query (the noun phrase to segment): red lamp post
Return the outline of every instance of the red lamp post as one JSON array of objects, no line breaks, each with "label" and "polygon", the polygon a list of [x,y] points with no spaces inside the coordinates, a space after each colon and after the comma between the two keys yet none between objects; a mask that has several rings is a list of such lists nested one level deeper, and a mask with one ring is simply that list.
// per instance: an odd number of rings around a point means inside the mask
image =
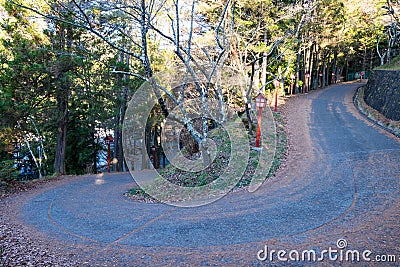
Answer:
[{"label": "red lamp post", "polygon": [[276,79],[273,83],[275,87],[275,99],[274,112],[277,112],[278,100],[279,89],[280,85],[280,81]]},{"label": "red lamp post", "polygon": [[159,167],[159,161],[157,155],[157,150],[155,145],[153,145],[152,144],[151,149],[152,154],[153,162],[154,169],[158,169]]},{"label": "red lamp post", "polygon": [[265,97],[262,93],[260,93],[255,97],[255,101],[256,107],[258,110],[258,126],[256,138],[256,147],[260,147],[260,139],[261,129],[262,113],[262,109],[267,106],[267,101]]},{"label": "red lamp post", "polygon": [[106,145],[107,143],[108,148],[107,159],[107,172],[110,173],[111,156],[111,152],[110,147],[111,143],[115,140],[114,139],[111,135],[107,135],[104,139]]}]

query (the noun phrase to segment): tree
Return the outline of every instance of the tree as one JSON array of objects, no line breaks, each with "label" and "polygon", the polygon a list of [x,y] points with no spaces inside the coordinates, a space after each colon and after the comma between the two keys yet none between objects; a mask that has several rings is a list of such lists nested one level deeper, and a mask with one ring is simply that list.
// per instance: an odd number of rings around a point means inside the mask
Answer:
[{"label": "tree", "polygon": [[[57,103],[57,138],[55,154],[54,168],[54,172],[58,175],[66,174],[66,169],[65,162],[67,145],[68,108],[71,86],[72,86],[71,81],[70,72],[73,71],[76,65],[73,55],[73,49],[72,45],[75,39],[77,38],[75,29],[69,24],[58,21],[55,21],[54,26],[55,31],[51,34],[52,46],[54,47],[55,59],[54,65],[52,69],[56,85],[55,96]],[[66,8],[61,1],[61,3],[55,3],[50,7],[57,15],[66,20],[72,19],[72,15],[68,9],[68,5]]]},{"label": "tree", "polygon": [[39,23],[31,22],[28,18],[29,12],[11,5],[7,4],[3,6],[5,15],[2,20],[2,26],[1,33],[3,36],[1,45],[0,58],[1,65],[0,72],[0,109],[2,115],[0,119],[0,146],[4,147],[6,153],[2,154],[0,160],[10,158],[16,146],[22,144],[25,150],[26,155],[30,155],[40,175],[48,170],[42,170],[45,165],[47,145],[44,141],[45,133],[38,127],[37,122],[43,120],[43,114],[38,111],[47,106],[51,103],[48,98],[51,85],[51,78],[46,66],[50,56],[40,46],[47,43],[47,39],[41,30]]},{"label": "tree", "polygon": [[382,36],[379,37],[377,45],[377,52],[381,60],[381,66],[384,62],[386,56],[386,63],[390,62],[390,61],[393,56],[392,50],[397,48],[398,50],[400,39],[400,16],[395,12],[399,12],[398,9],[400,5],[398,1],[385,0],[386,5],[382,6],[382,9],[385,10],[385,15],[389,17],[391,20],[386,22],[385,30],[387,41],[387,47],[382,55],[379,50],[379,44]]},{"label": "tree", "polygon": [[[398,1],[348,0],[304,0],[298,1],[244,0],[215,2],[182,0],[169,1],[151,0],[136,0],[129,3],[102,0],[91,2],[55,0],[49,3],[16,1],[7,2],[9,17],[2,32],[3,40],[2,54],[0,111],[5,115],[0,120],[2,125],[23,139],[22,131],[35,132],[31,118],[46,141],[45,147],[53,152],[48,155],[54,162],[54,171],[59,174],[68,173],[80,173],[88,166],[96,167],[101,130],[113,130],[115,137],[115,156],[118,161],[117,170],[124,170],[122,131],[128,101],[138,87],[145,82],[151,86],[158,103],[151,115],[152,133],[160,130],[159,124],[167,117],[181,123],[189,134],[200,146],[205,164],[209,161],[207,138],[210,122],[206,115],[210,110],[209,101],[215,99],[220,116],[216,123],[223,123],[227,117],[222,107],[226,104],[237,112],[246,112],[251,129],[251,100],[258,91],[269,93],[275,88],[271,84],[274,79],[286,80],[289,74],[296,74],[296,93],[304,83],[306,91],[333,83],[340,75],[373,68],[380,56],[382,63],[389,60],[398,44]],[[187,105],[194,98],[198,99],[199,119],[193,120]],[[163,70],[174,74],[168,79],[157,80],[156,74]],[[236,84],[227,86],[222,81],[236,77]],[[33,18],[32,14],[39,14],[43,19]],[[101,44],[106,44],[113,49],[107,49]],[[172,83],[173,78],[181,84]]]},{"label": "tree", "polygon": [[[208,109],[207,100],[210,96],[210,85],[218,75],[218,71],[223,64],[228,44],[225,29],[227,19],[226,15],[231,1],[227,1],[223,8],[221,18],[215,29],[215,44],[210,51],[204,48],[202,58],[195,58],[194,48],[193,44],[196,2],[192,1],[188,10],[189,18],[181,18],[183,4],[174,0],[172,6],[167,6],[166,2],[140,0],[130,5],[124,5],[117,2],[106,2],[100,1],[88,4],[81,4],[73,0],[69,6],[63,5],[63,13],[47,14],[26,6],[24,7],[34,11],[48,19],[56,20],[56,25],[62,25],[69,32],[71,26],[87,30],[102,39],[113,48],[140,62],[144,71],[143,75],[138,73],[128,72],[114,72],[122,74],[128,74],[142,79],[149,82],[152,86],[165,116],[169,114],[162,93],[172,100],[182,112],[184,118],[174,118],[181,122],[192,136],[201,146],[205,162],[209,162],[206,142],[208,129],[207,120],[204,114],[201,132],[196,129],[184,109],[184,99],[178,99],[166,88],[162,86],[153,79],[154,68],[150,59],[149,44],[149,36],[151,31],[161,37],[165,42],[169,42],[174,48],[175,55],[185,68],[188,76],[192,79],[200,96],[203,110]],[[65,121],[66,116],[64,107],[67,100],[66,90],[60,90],[59,100],[60,114],[65,114],[60,117],[59,125],[60,133],[56,158],[62,159],[64,143]],[[171,33],[167,34],[157,26],[157,16],[161,11],[165,12],[170,19]],[[210,67],[204,74],[204,69],[199,69],[196,60],[206,60]],[[128,17],[131,23],[128,31],[121,27],[124,23],[121,18]],[[223,102],[221,89],[217,88],[214,92],[217,100]],[[117,38],[122,35],[130,42],[128,46],[121,44]],[[196,71],[199,70],[207,82],[203,85],[200,81]],[[61,162],[56,162],[57,172],[64,171]],[[184,33],[183,20],[189,21],[188,31]],[[59,47],[68,51],[70,47]],[[188,33],[188,39],[182,38]],[[62,15],[67,13],[70,17]]]},{"label": "tree", "polygon": [[[44,28],[45,22],[35,23],[30,22],[30,12],[15,5],[7,5],[9,17],[5,17],[2,44],[3,49],[0,58],[2,65],[0,76],[1,91],[0,100],[2,104],[0,108],[2,112],[1,121],[2,142],[11,153],[15,143],[24,143],[26,148],[28,140],[33,153],[27,152],[38,159],[38,165],[43,165],[36,149],[39,145],[44,147],[39,152],[47,151],[46,158],[60,164],[64,170],[58,168],[58,173],[83,173],[87,167],[96,172],[97,157],[100,146],[100,139],[98,130],[106,126],[106,122],[115,114],[112,107],[116,101],[112,87],[113,79],[109,74],[112,68],[107,65],[113,64],[113,57],[103,45],[86,34],[80,29],[67,29],[66,25],[58,25],[51,23]],[[64,155],[56,154],[64,144]],[[59,142],[57,148],[57,141],[60,136],[65,139],[65,143]],[[46,173],[52,172],[54,168],[47,168]],[[73,127],[73,131],[64,131]],[[18,17],[11,16],[18,13]],[[59,128],[60,122],[63,127]]]},{"label": "tree", "polygon": [[302,29],[309,19],[313,6],[302,7],[303,3],[290,4],[285,2],[275,3],[263,0],[261,1],[238,1],[236,11],[236,33],[231,45],[232,65],[241,75],[243,82],[241,90],[248,123],[250,131],[252,126],[251,109],[251,104],[252,98],[259,92],[268,92],[274,88],[272,84],[275,79],[284,80],[291,70],[295,61],[296,49]]}]

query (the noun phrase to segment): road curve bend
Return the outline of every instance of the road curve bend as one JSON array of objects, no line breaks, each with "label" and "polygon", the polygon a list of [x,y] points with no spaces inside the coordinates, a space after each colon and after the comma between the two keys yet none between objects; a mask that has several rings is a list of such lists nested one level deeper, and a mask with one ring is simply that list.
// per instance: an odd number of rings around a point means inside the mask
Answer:
[{"label": "road curve bend", "polygon": [[[288,120],[289,152],[283,167],[257,191],[252,193],[244,191],[235,192],[209,205],[193,208],[178,208],[162,204],[135,202],[124,197],[123,193],[133,186],[134,182],[129,174],[96,175],[72,178],[24,195],[12,196],[4,200],[2,211],[5,217],[15,215],[15,224],[20,223],[32,233],[52,242],[59,251],[79,260],[81,266],[256,266],[287,264],[288,256],[268,258],[265,254],[267,246],[270,250],[315,251],[319,257],[329,248],[339,249],[337,241],[346,242],[341,250],[371,251],[370,261],[361,258],[360,267],[375,263],[377,255],[397,255],[397,264],[400,264],[400,145],[400,140],[386,133],[363,118],[354,107],[351,99],[358,84],[340,84],[329,88],[289,99],[284,112]],[[346,259],[323,259],[326,265],[346,265]],[[292,258],[291,265],[301,266],[305,263]],[[311,260],[311,264],[319,265]]]}]

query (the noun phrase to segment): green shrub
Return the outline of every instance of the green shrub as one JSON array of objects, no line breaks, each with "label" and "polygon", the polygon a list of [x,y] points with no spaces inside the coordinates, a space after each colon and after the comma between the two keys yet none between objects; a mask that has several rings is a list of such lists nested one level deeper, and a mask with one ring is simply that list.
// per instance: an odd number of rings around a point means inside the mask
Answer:
[{"label": "green shrub", "polygon": [[0,161],[0,181],[7,181],[16,180],[18,176],[18,169],[17,171],[14,167],[14,161],[12,160],[6,160],[4,161]]}]

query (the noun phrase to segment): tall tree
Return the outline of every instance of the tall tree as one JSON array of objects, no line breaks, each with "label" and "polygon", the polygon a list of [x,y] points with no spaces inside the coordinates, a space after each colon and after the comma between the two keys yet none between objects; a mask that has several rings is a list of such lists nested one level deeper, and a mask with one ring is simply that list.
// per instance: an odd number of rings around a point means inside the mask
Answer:
[{"label": "tall tree", "polygon": [[[75,67],[75,63],[73,55],[73,49],[72,45],[75,38],[76,40],[76,30],[69,24],[58,21],[54,21],[54,26],[55,30],[51,36],[52,45],[54,49],[55,59],[52,71],[54,76],[56,87],[55,96],[57,103],[57,138],[55,154],[54,168],[54,172],[58,175],[66,174],[66,168],[65,164],[67,145],[68,106],[71,87],[70,73]],[[56,15],[65,20],[72,19],[72,14],[70,10],[62,3],[54,3],[51,7],[54,11]]]},{"label": "tall tree", "polygon": [[42,109],[50,105],[49,99],[51,84],[51,78],[47,68],[47,63],[50,57],[44,48],[48,42],[43,32],[40,23],[29,20],[30,12],[7,3],[1,4],[0,10],[3,14],[1,21],[1,26],[0,35],[2,35],[0,47],[0,135],[0,146],[7,150],[8,154],[2,152],[3,157],[9,158],[13,151],[22,143],[26,154],[31,157],[38,170],[40,175],[44,172],[42,169],[45,164],[46,155],[44,145],[44,134],[42,130],[38,125],[38,121],[42,121],[45,115],[41,113]]}]

